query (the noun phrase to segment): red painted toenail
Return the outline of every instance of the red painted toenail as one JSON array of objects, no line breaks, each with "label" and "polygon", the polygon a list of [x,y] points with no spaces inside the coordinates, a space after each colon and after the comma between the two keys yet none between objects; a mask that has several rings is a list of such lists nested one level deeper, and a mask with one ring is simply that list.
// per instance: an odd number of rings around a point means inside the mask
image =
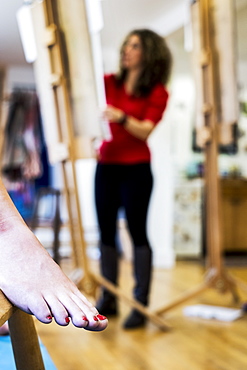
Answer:
[{"label": "red painted toenail", "polygon": [[97,317],[98,319],[102,321],[102,320],[106,320],[108,318],[102,315],[98,314]]},{"label": "red painted toenail", "polygon": [[85,321],[89,321],[88,320],[86,316],[84,316],[81,318]]},{"label": "red painted toenail", "polygon": [[70,323],[70,321],[69,317],[66,317],[65,319],[66,323]]},{"label": "red painted toenail", "polygon": [[97,317],[96,316],[92,317],[94,318],[94,321],[99,321]]},{"label": "red painted toenail", "polygon": [[52,320],[52,316],[50,315],[48,316],[47,317],[48,320]]}]

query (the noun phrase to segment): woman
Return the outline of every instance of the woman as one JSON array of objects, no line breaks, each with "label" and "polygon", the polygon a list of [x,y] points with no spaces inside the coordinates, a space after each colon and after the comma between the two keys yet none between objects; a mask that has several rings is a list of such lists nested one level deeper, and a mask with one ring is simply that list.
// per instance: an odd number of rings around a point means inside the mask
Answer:
[{"label": "woman", "polygon": [[[111,141],[104,141],[99,149],[95,180],[95,197],[97,214],[100,231],[101,263],[101,274],[115,284],[117,284],[118,272],[118,255],[116,239],[116,224],[119,207],[124,207],[129,231],[134,245],[134,272],[136,284],[134,290],[135,299],[147,306],[150,288],[152,259],[152,252],[146,230],[146,219],[153,182],[150,166],[150,152],[146,140],[154,128],[161,119],[167,103],[168,93],[164,86],[168,81],[170,75],[172,61],[171,54],[163,38],[150,30],[142,29],[132,31],[126,38],[121,48],[120,57],[120,70],[118,74],[105,76],[105,84],[107,107],[104,113],[106,118],[109,122],[112,135]],[[104,289],[96,307],[104,314],[117,314],[118,309],[115,297]],[[124,328],[134,328],[144,325],[146,318],[134,309],[124,324]]]},{"label": "woman", "polygon": [[[35,236],[26,225],[8,195],[3,184],[0,179],[0,288],[9,300],[16,306],[27,313],[35,315],[38,320],[44,323],[52,323],[53,317],[58,325],[67,326],[71,320],[75,326],[92,331],[100,331],[106,328],[108,322],[81,293],[73,283],[68,279],[39,242]],[[8,333],[8,329],[5,324],[0,331],[0,335]]]}]

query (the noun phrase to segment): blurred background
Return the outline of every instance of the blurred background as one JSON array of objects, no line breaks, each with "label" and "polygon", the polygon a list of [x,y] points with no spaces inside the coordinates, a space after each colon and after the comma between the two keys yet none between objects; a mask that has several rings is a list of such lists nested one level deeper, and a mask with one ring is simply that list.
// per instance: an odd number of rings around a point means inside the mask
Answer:
[{"label": "blurred background", "polygon": [[[194,130],[196,123],[196,95],[192,57],[193,37],[191,29],[190,1],[182,0],[167,1],[161,0],[124,0],[101,0],[100,5],[103,18],[103,26],[100,30],[100,41],[102,56],[102,70],[107,73],[114,72],[118,65],[119,47],[125,35],[132,29],[145,27],[153,29],[166,38],[174,57],[174,69],[169,87],[170,97],[169,105],[162,121],[149,139],[153,155],[153,168],[156,180],[155,189],[150,210],[149,227],[150,236],[155,252],[155,265],[163,267],[172,267],[178,258],[200,258],[204,252],[203,197],[203,178],[204,154],[196,147]],[[247,19],[247,0],[233,0],[236,24],[234,29],[237,77],[237,98],[239,105],[239,117],[233,145],[223,148],[219,154],[219,169],[222,182],[223,206],[226,214],[225,227],[224,251],[245,253],[247,249],[247,237],[244,232],[243,217],[247,211],[247,195],[246,189],[247,167],[246,155],[247,147],[247,51],[246,45]],[[4,86],[2,100],[5,113],[8,109],[8,102],[3,98],[17,89],[29,91],[34,90],[36,85],[32,63],[26,63],[16,20],[16,13],[21,6],[31,4],[32,1],[13,0],[9,2],[2,2],[0,16],[0,82]],[[83,189],[80,195],[86,239],[90,256],[97,257],[97,227],[93,204],[92,183],[95,161],[94,157],[77,161],[79,188]],[[61,186],[62,181],[59,168],[48,165],[48,183],[56,187]],[[121,237],[124,241],[126,258],[130,258],[129,254],[130,242],[124,230],[124,220],[120,221]],[[238,219],[239,230],[237,236],[232,227],[233,219]],[[2,128],[6,120],[6,113],[2,117]],[[69,253],[69,248],[65,246],[63,254]],[[70,239],[66,233],[61,238],[65,240]],[[63,217],[66,218],[66,211],[62,206]],[[230,184],[222,180],[234,179]],[[236,208],[236,190],[239,195]],[[230,187],[230,192],[223,190]],[[82,179],[80,173],[85,174]]]}]

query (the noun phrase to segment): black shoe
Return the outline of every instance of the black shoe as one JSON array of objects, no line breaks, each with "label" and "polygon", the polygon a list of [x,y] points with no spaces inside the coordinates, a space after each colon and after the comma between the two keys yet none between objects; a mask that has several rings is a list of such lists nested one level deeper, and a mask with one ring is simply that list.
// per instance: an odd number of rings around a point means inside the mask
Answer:
[{"label": "black shoe", "polygon": [[100,314],[107,316],[114,316],[118,315],[118,308],[117,303],[115,297],[110,299],[106,299],[103,297],[97,302],[96,307],[96,308]]},{"label": "black shoe", "polygon": [[133,310],[125,322],[123,326],[125,329],[129,329],[142,327],[145,325],[146,321],[146,317],[136,310]]}]

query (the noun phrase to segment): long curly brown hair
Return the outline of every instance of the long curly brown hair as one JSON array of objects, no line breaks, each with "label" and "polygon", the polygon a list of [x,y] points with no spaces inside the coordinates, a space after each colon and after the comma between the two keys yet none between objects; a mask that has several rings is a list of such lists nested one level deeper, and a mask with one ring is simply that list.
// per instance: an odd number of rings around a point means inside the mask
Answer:
[{"label": "long curly brown hair", "polygon": [[[139,37],[142,46],[143,54],[143,68],[134,90],[134,95],[141,96],[148,95],[151,90],[157,83],[161,83],[165,85],[168,83],[171,74],[172,64],[172,56],[170,51],[164,38],[159,35],[153,31],[148,29],[135,29],[128,34],[123,43],[120,50],[120,60],[125,46],[131,36],[135,35]],[[123,84],[126,78],[127,74],[127,69],[122,66],[120,61],[120,69],[116,77],[119,85]]]}]

